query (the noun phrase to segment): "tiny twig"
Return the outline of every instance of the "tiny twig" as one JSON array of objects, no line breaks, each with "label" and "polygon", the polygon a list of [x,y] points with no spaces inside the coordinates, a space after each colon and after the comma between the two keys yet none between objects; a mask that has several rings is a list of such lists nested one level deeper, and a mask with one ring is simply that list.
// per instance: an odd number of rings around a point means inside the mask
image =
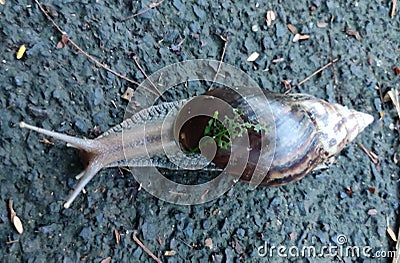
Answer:
[{"label": "tiny twig", "polygon": [[189,244],[185,241],[180,238],[175,238],[180,241],[187,246],[192,249],[193,249],[193,246]]},{"label": "tiny twig", "polygon": [[[137,66],[141,72],[150,83],[153,87],[158,93],[158,95],[162,96],[162,94],[158,88],[156,86],[151,80],[152,79],[149,79],[146,73],[143,69],[138,61],[136,56],[132,56],[132,58]],[[150,90],[150,89],[146,87],[146,90]]]},{"label": "tiny twig", "polygon": [[161,263],[163,262],[157,257],[136,237],[136,231],[134,231],[133,236],[134,241],[149,255],[150,255],[156,262]]},{"label": "tiny twig", "polygon": [[393,258],[393,259],[392,263],[400,263],[400,227],[399,230],[396,244],[395,249],[396,247],[395,256]]},{"label": "tiny twig", "polygon": [[16,217],[16,213],[14,209],[13,208],[13,200],[10,199],[8,202],[8,206],[10,213],[10,217],[11,219],[10,219],[12,222],[12,219],[15,215]]},{"label": "tiny twig", "polygon": [[379,164],[379,158],[374,152],[370,151],[361,143],[358,144],[361,149],[365,152],[374,164]]},{"label": "tiny twig", "polygon": [[383,110],[385,110],[385,106],[384,99],[381,86],[380,83],[377,83],[377,87],[379,94],[379,98],[380,96],[381,103]]},{"label": "tiny twig", "polygon": [[[334,62],[332,65],[332,71],[334,80],[334,84],[335,90],[338,86],[336,74],[336,70]],[[334,60],[333,55],[333,48],[331,36],[329,31],[328,37],[329,41],[330,53],[330,57],[332,61]]]},{"label": "tiny twig", "polygon": [[[66,32],[64,32],[50,16],[43,7],[38,0],[34,0],[35,2],[38,6],[41,11],[52,24],[62,35],[66,40],[68,42],[73,46],[86,57],[97,65],[120,78],[125,80],[137,86],[141,85],[137,82],[128,78],[109,68],[105,65],[100,62],[81,48],[70,38],[68,36]],[[150,90],[149,91],[153,93],[155,92],[151,90]]]},{"label": "tiny twig", "polygon": [[332,65],[338,61],[339,61],[339,58],[336,58],[334,59],[314,72],[303,80],[298,83],[297,86],[299,86],[306,82],[307,81],[320,72]]},{"label": "tiny twig", "polygon": [[162,0],[158,2],[154,2],[149,5],[148,8],[147,8],[132,15],[124,18],[119,19],[120,22],[122,22],[136,17],[137,16],[141,15],[160,5],[164,0]]},{"label": "tiny twig", "polygon": [[[339,90],[339,92],[338,93],[338,89],[340,89],[338,85],[338,82],[336,76],[336,71],[335,64],[333,64],[332,67],[332,71],[334,83],[333,84],[333,88],[335,92],[336,101],[343,103],[342,97]],[[328,36],[330,51],[330,59],[332,60],[334,59],[333,52],[333,47],[331,35],[329,30],[328,34]]]},{"label": "tiny twig", "polygon": [[220,34],[219,37],[224,41],[224,45],[220,61],[219,62],[216,74],[215,75],[212,83],[209,89],[210,91],[219,74],[220,70],[222,66],[223,61],[226,51],[228,43],[229,35],[229,33],[227,33],[226,37],[222,37]]},{"label": "tiny twig", "polygon": [[15,240],[13,240],[5,242],[6,246],[7,245],[13,244],[19,242],[19,239]]}]

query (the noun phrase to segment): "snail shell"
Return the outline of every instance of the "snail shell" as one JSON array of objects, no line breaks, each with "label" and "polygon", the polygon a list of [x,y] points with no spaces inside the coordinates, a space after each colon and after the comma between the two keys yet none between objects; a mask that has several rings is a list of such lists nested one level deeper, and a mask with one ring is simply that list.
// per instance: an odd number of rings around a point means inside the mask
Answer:
[{"label": "snail shell", "polygon": [[[80,192],[99,170],[105,167],[125,166],[136,167],[156,166],[169,168],[184,167],[188,169],[203,167],[210,169],[224,169],[229,163],[231,153],[234,151],[236,155],[246,157],[238,167],[229,170],[230,174],[239,175],[242,180],[268,186],[285,184],[298,180],[340,151],[366,127],[374,121],[371,115],[355,111],[334,103],[330,103],[309,95],[301,94],[285,95],[264,91],[264,95],[268,99],[269,105],[262,104],[257,95],[243,98],[232,89],[218,88],[202,95],[200,102],[196,100],[183,100],[165,103],[144,109],[93,140],[85,140],[32,126],[21,121],[20,126],[67,142],[69,146],[80,149],[86,169],[76,177],[81,179],[63,207],[69,207]],[[241,116],[246,122],[257,123],[257,119],[248,104],[255,105],[261,109],[271,109],[272,115],[266,117],[270,126],[274,126],[273,132],[259,132],[249,129],[248,134],[249,147],[230,149],[215,149],[214,157],[187,158],[181,149],[191,149],[198,145],[209,118],[195,118],[183,123],[182,119],[186,120],[196,107],[207,108],[203,102],[214,102],[208,105],[219,105],[214,101],[216,98],[222,100],[234,108],[243,110]],[[254,180],[254,171],[261,172],[262,176]],[[171,163],[162,157],[167,153]],[[208,166],[210,158],[214,165]],[[217,109],[210,106],[211,112]]]},{"label": "snail shell", "polygon": [[[271,153],[267,151],[259,157],[260,145],[260,136],[250,132],[251,151],[247,166],[241,177],[243,181],[251,181],[256,165],[261,163],[261,169],[265,165],[263,170],[267,172],[260,185],[271,186],[282,185],[299,180],[311,171],[338,153],[373,121],[373,116],[353,110],[335,103],[330,103],[307,94],[290,94],[286,95],[274,93],[264,90],[264,93],[268,100],[274,121],[275,129],[274,133],[267,133],[264,140],[268,141],[263,145],[270,146],[271,142],[275,142],[275,148],[272,158],[272,163],[268,163]],[[246,109],[248,104],[266,107],[265,105],[256,105],[259,101],[256,97],[246,97],[245,100],[231,89],[224,88],[209,92],[209,95],[223,99],[235,108]],[[219,168],[226,164],[226,153],[217,154],[213,161]],[[244,111],[245,117],[251,121],[252,117],[252,111]]]}]

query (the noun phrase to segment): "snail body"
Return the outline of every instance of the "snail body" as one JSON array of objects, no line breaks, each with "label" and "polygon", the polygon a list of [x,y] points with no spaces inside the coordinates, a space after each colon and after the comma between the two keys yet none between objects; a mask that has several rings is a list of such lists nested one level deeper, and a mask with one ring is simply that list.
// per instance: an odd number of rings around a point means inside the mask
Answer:
[{"label": "snail body", "polygon": [[[259,95],[242,98],[234,90],[226,88],[217,88],[201,96],[199,101],[192,99],[163,103],[142,110],[93,140],[85,140],[32,126],[21,122],[20,126],[66,142],[70,146],[80,150],[86,169],[76,177],[81,179],[64,206],[68,208],[80,192],[99,170],[105,167],[127,166],[134,167],[142,167],[151,166],[171,168],[172,167],[194,169],[207,166],[212,161],[211,169],[221,170],[229,165],[231,152],[235,151],[236,159],[245,159],[237,170],[234,165],[228,172],[256,185],[261,184],[267,186],[286,184],[298,180],[339,152],[374,120],[371,115],[355,111],[334,103],[330,103],[309,95],[301,94],[285,95],[264,91],[264,96],[268,99],[269,105],[262,105],[263,100],[259,100]],[[218,111],[216,99],[221,100],[235,108],[242,110],[241,115],[245,122],[257,123],[254,112],[249,105],[255,105],[261,109],[269,108],[273,114],[265,116],[269,121],[267,125],[274,127],[273,132],[266,132],[249,129],[247,137],[250,147],[240,147],[229,149],[215,149],[215,153],[212,157],[186,158],[181,149],[187,150],[199,145],[199,141],[210,118],[195,118],[185,124],[179,124],[182,118],[195,112],[195,107],[208,108],[212,112]],[[173,163],[164,160],[165,152]],[[255,179],[254,173],[263,175]]]}]

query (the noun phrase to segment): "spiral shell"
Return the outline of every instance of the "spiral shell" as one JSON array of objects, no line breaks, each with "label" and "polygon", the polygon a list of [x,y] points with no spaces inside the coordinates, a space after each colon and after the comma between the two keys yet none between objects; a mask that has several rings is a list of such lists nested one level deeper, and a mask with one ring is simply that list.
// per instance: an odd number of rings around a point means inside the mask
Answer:
[{"label": "spiral shell", "polygon": [[[325,162],[333,156],[338,153],[373,121],[373,116],[353,110],[335,103],[330,103],[307,94],[292,94],[284,95],[270,92],[265,90],[264,93],[270,105],[259,105],[264,100],[259,100],[256,96],[243,98],[231,89],[221,88],[207,93],[207,95],[219,98],[236,108],[243,109],[245,120],[256,121],[249,104],[262,108],[269,106],[273,115],[275,129],[273,133],[266,133],[262,143],[260,134],[249,132],[250,144],[250,152],[246,167],[240,178],[245,181],[251,181],[257,164],[264,174],[261,184],[267,186],[283,185],[300,179],[321,164]],[[219,168],[224,168],[227,163],[230,153],[219,149],[213,161]],[[193,130],[203,130],[202,123],[191,123],[192,130],[184,134],[192,134],[195,139],[199,137]],[[185,141],[180,141],[184,148],[190,148],[197,144],[196,139],[192,141],[185,135]],[[274,149],[273,153],[268,150],[260,154],[260,145]],[[238,150],[247,151],[243,148]]]}]

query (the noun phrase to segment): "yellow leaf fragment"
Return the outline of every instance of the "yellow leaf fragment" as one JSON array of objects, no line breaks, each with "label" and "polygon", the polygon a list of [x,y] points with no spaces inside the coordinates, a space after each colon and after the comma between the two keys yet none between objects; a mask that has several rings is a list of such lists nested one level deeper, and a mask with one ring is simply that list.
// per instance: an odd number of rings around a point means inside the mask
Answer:
[{"label": "yellow leaf fragment", "polygon": [[26,50],[26,49],[25,45],[21,45],[17,53],[16,57],[17,59],[21,59],[23,56]]},{"label": "yellow leaf fragment", "polygon": [[176,251],[172,250],[168,250],[164,252],[164,256],[172,256],[176,255]]}]

